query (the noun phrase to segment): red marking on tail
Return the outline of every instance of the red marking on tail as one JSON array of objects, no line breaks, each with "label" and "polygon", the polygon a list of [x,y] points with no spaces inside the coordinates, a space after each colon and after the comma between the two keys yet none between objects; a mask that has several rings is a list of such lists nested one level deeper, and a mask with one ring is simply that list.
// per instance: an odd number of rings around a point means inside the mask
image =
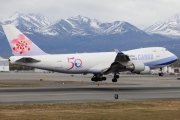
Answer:
[{"label": "red marking on tail", "polygon": [[26,52],[30,51],[30,47],[32,43],[32,41],[27,39],[25,36],[26,35],[20,34],[17,36],[17,39],[13,39],[11,42],[13,45],[13,51],[18,52],[20,54],[22,54]]}]

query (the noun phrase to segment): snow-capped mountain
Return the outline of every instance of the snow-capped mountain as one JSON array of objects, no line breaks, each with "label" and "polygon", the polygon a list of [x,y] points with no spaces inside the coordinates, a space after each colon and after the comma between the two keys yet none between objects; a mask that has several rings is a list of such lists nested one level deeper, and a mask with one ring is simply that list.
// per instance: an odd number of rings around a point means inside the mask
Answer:
[{"label": "snow-capped mountain", "polygon": [[180,14],[176,14],[176,15],[167,20],[166,20],[162,22],[158,22],[151,26],[145,29],[145,32],[152,34],[159,34],[171,37],[180,37]]},{"label": "snow-capped mountain", "polygon": [[41,14],[35,14],[31,13],[26,15],[21,13],[16,12],[11,16],[9,18],[3,19],[0,22],[2,24],[12,24],[25,33],[30,33],[28,34],[37,33],[42,34],[48,36],[74,36],[98,35],[118,34],[123,34],[130,31],[139,32],[143,32],[143,31],[132,25],[126,22],[120,21],[116,21],[112,23],[102,23],[95,19],[91,19],[83,16],[78,15],[71,17],[67,19],[60,19],[60,20],[56,22],[52,22],[46,17],[45,17]]},{"label": "snow-capped mountain", "polygon": [[37,14],[31,13],[27,15],[26,15],[22,13],[17,12],[15,13],[11,16],[10,17],[5,19],[1,19],[0,22],[2,24],[11,24],[15,26],[21,30],[25,32],[30,33],[34,31],[39,32],[39,29],[45,27],[46,27],[52,24],[52,22],[46,17],[45,17],[41,14]]},{"label": "snow-capped mountain", "polygon": [[48,29],[43,29],[43,34],[50,35],[60,35],[64,34],[69,35],[82,35],[80,36],[87,35],[98,35],[117,34],[121,34],[125,33],[129,31],[139,32],[143,32],[143,31],[130,24],[126,22],[118,21],[111,23],[102,23],[95,19],[91,19],[83,16],[78,15],[67,19],[62,19],[58,21],[52,25],[48,27],[46,28]]},{"label": "snow-capped mountain", "polygon": [[[178,54],[175,55],[180,56],[177,49],[180,47],[180,42],[171,38],[164,36],[155,34],[149,34],[127,22],[123,21],[117,21],[110,23],[103,23],[95,19],[90,19],[90,18],[78,15],[71,17],[67,19],[61,19],[55,22],[52,22],[47,18],[41,14],[34,14],[32,13],[27,15],[17,12],[8,18],[0,20],[0,24],[13,24],[24,33],[43,50],[48,53],[61,53],[84,52],[92,52],[111,51],[115,48],[122,50],[126,50],[138,48],[143,47],[154,47],[158,46],[165,47],[171,51]],[[11,50],[4,34],[1,26],[0,28],[0,52],[1,56],[4,55],[11,54]],[[179,16],[176,21],[178,25]],[[153,28],[158,28],[155,24]],[[171,24],[175,24],[175,22],[171,22]],[[163,28],[161,29],[159,30],[165,30]],[[149,30],[150,32],[150,27]]]}]

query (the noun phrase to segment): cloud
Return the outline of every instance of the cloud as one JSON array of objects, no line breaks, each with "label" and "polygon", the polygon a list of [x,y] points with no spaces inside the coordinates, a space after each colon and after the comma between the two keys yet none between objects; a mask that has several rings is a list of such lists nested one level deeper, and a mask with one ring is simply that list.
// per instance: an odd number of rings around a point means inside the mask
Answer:
[{"label": "cloud", "polygon": [[48,17],[49,19],[54,20],[65,19],[78,14],[92,18],[95,18],[102,22],[110,22],[118,20],[122,21],[126,21],[136,26],[141,27],[148,26],[158,21],[161,21],[168,18],[172,16],[180,11],[180,1],[176,0],[93,0],[89,1],[81,0],[17,0],[19,1],[13,0],[1,0],[0,5],[0,18],[4,18],[8,17],[17,11],[21,13],[27,14],[30,13],[41,13]]}]

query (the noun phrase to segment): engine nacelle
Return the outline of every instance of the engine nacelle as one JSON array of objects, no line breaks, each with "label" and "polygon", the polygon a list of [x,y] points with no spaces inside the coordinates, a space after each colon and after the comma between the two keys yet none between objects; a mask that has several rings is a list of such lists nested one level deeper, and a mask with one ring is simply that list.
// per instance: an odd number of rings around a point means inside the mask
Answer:
[{"label": "engine nacelle", "polygon": [[130,65],[125,67],[128,69],[132,72],[136,73],[140,73],[140,72],[145,70],[145,65],[142,63],[140,63],[136,62],[138,63],[133,63]]},{"label": "engine nacelle", "polygon": [[146,65],[144,71],[141,71],[140,74],[147,74],[151,73],[151,71],[149,67],[147,66]]}]

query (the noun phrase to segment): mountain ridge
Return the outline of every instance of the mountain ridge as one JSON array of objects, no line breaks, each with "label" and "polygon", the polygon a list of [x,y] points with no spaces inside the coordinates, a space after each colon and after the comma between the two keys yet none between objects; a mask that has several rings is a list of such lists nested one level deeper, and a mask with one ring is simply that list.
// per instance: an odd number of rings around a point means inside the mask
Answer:
[{"label": "mountain ridge", "polygon": [[164,21],[160,21],[146,28],[144,31],[150,34],[158,34],[166,36],[173,38],[180,38],[180,14],[176,14],[176,15]]},{"label": "mountain ridge", "polygon": [[[180,40],[171,38],[158,34],[148,34],[144,31],[129,23],[124,21],[117,21],[109,23],[102,23],[95,19],[90,19],[90,18],[79,15],[74,16],[67,19],[60,19],[55,22],[51,21],[47,18],[41,14],[37,14],[31,13],[27,15],[19,13],[16,13],[9,18],[3,19],[0,22],[0,24],[8,24],[10,23],[14,25],[28,37],[36,44],[46,52],[55,54],[60,53],[65,53],[88,52],[92,52],[113,51],[115,47],[122,51],[127,50],[144,47],[157,47],[155,46],[165,47],[172,52],[176,53],[176,55],[180,56],[180,53],[177,52],[180,45]],[[12,55],[10,48],[3,32],[2,27],[0,27],[0,41],[1,39],[0,52],[1,56],[4,55]]]}]

